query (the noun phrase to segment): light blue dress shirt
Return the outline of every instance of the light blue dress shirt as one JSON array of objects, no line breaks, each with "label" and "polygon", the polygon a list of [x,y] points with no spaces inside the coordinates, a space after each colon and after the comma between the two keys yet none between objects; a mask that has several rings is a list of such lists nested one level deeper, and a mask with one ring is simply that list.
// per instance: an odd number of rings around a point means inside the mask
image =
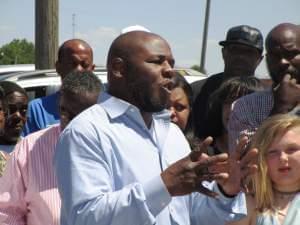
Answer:
[{"label": "light blue dress shirt", "polygon": [[[177,197],[170,196],[160,176],[161,172],[173,163],[187,155],[191,151],[184,136],[178,127],[170,122],[168,110],[153,115],[151,130],[147,128],[137,107],[103,92],[100,97],[98,103],[82,113],[71,122],[63,132],[58,142],[54,161],[58,182],[58,187],[62,198],[61,225],[150,225],[154,224],[161,225],[187,225],[191,224],[200,225],[224,224],[227,220],[239,219],[246,214],[246,207],[245,197],[242,192],[234,198],[228,199],[221,195],[217,200],[198,193]],[[217,185],[213,183],[208,183],[211,189],[217,191]]]}]

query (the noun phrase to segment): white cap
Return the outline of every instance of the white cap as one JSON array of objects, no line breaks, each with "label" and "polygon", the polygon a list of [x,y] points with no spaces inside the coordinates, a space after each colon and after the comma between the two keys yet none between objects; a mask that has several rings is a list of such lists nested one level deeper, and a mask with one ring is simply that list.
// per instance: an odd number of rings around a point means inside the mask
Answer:
[{"label": "white cap", "polygon": [[133,31],[140,31],[151,32],[151,31],[144,27],[140,25],[132,25],[134,26],[129,26],[124,28],[121,30],[121,34],[127,33]]}]

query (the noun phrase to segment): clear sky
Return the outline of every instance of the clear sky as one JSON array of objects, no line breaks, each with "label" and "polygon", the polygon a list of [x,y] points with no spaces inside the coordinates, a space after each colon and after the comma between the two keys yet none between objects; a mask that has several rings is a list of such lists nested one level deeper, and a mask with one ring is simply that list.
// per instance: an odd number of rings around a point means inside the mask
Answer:
[{"label": "clear sky", "polygon": [[[93,47],[95,54],[95,63],[100,66],[105,64],[107,51],[111,42],[119,33],[121,29],[127,26],[137,24],[142,25],[154,32],[159,34],[169,41],[175,58],[177,66],[189,66],[200,63],[201,45],[206,0],[200,0],[153,0],[149,1],[137,0],[60,0],[59,9],[59,40],[60,44],[64,41],[73,37],[72,17],[75,13],[75,37],[85,39]],[[264,36],[276,25],[283,22],[289,22],[300,24],[300,0],[211,0],[206,67],[209,75],[223,70],[223,65],[221,53],[221,48],[218,44],[219,40],[224,40],[227,31],[230,27],[242,24],[247,24],[256,27],[261,30]],[[9,42],[15,38],[25,38],[34,42],[34,0],[0,0],[0,46]],[[266,74],[263,64],[258,70],[257,74]]]}]

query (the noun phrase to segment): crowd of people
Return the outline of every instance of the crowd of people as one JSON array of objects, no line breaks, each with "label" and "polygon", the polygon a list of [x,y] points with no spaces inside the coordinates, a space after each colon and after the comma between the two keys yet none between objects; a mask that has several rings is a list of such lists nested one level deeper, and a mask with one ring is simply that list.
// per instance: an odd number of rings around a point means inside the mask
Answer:
[{"label": "crowd of people", "polygon": [[145,28],[137,26],[127,28],[112,42],[107,55],[107,84],[105,88],[94,73],[93,50],[85,41],[78,39],[67,40],[59,47],[56,69],[61,78],[62,84],[59,91],[51,95],[29,101],[25,90],[14,82],[0,81],[0,224],[11,225],[27,224],[32,225],[48,224],[53,225],[118,225],[122,224],[193,225],[220,224],[235,225],[296,225],[300,219],[300,173],[300,120],[298,108],[300,104],[300,25],[282,22],[271,29],[265,40],[266,62],[273,85],[267,86],[253,75],[263,57],[264,41],[261,32],[256,28],[246,25],[239,25],[229,29],[225,40],[220,42],[224,63],[224,72],[210,76],[206,79],[189,84],[182,75],[174,70],[175,60],[167,40]]}]

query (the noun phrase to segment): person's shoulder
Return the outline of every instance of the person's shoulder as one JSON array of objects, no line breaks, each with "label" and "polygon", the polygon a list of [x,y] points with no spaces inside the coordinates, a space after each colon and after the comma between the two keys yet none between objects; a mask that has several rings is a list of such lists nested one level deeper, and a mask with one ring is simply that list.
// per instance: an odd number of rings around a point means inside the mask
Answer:
[{"label": "person's shoulder", "polygon": [[202,82],[203,80],[203,84],[207,86],[207,85],[217,82],[222,82],[224,78],[224,74],[222,71],[221,73],[215,74],[210,75],[210,76],[205,79],[201,80]]},{"label": "person's shoulder", "polygon": [[66,129],[76,130],[83,129],[94,128],[102,130],[110,126],[111,120],[125,114],[125,113],[128,108],[128,103],[125,102],[110,95],[105,92],[104,91],[98,99],[97,103],[90,107],[86,109],[74,118],[68,125]]},{"label": "person's shoulder", "polygon": [[60,132],[60,125],[58,124],[56,124],[47,128],[42,129],[35,132],[31,133],[20,140],[20,143],[31,143],[31,145],[36,142],[36,141],[42,137],[44,137],[48,135],[52,135],[53,136],[55,134],[59,134]]},{"label": "person's shoulder", "polygon": [[105,109],[103,108],[101,104],[97,103],[86,109],[77,116],[78,118],[78,120],[87,120],[94,121],[96,116],[99,120],[101,120],[106,119],[103,117],[106,113]]},{"label": "person's shoulder", "polygon": [[222,82],[224,78],[224,73],[222,72],[223,73],[213,74],[206,78],[199,81],[199,84],[206,85],[206,86],[213,83],[218,82]]},{"label": "person's shoulder", "polygon": [[53,147],[54,150],[54,145],[55,145],[58,138],[58,134],[55,140],[52,136],[50,139],[52,141],[44,142],[40,142],[42,139],[46,137],[48,133],[47,134],[48,131],[56,129],[57,128],[52,127],[50,128],[44,129],[30,134],[20,140],[16,145],[10,156],[11,159],[18,162],[21,168],[25,169],[24,168],[29,166],[30,164],[35,163],[36,163],[37,158],[35,156],[44,154],[44,150]]},{"label": "person's shoulder", "polygon": [[39,106],[37,105],[47,104],[47,102],[56,101],[56,98],[57,100],[59,94],[58,93],[57,91],[56,93],[49,95],[38,98],[32,99],[29,103],[29,108],[33,108]]},{"label": "person's shoulder", "polygon": [[[209,95],[215,91],[221,84],[223,80],[223,73],[219,73],[210,76],[204,80],[203,81],[200,85],[199,83],[199,88],[197,91],[195,96],[194,97],[194,106],[198,105],[202,105],[203,103],[207,101]],[[199,103],[200,102],[202,103]]]},{"label": "person's shoulder", "polygon": [[78,115],[73,119],[69,123],[61,132],[58,138],[58,145],[56,145],[56,148],[63,149],[70,145],[70,143],[75,144],[81,144],[85,146],[95,146],[91,143],[95,143],[101,145],[103,140],[108,140],[110,133],[111,135],[113,125],[102,107],[98,103],[85,110]]},{"label": "person's shoulder", "polygon": [[213,91],[219,87],[223,81],[224,79],[224,73],[217,73],[219,74],[215,74],[210,76],[206,79],[202,89],[205,90],[209,91],[209,92]]},{"label": "person's shoulder", "polygon": [[193,82],[190,84],[193,90],[198,88],[202,87],[204,83],[205,83],[208,78],[203,79],[199,80]]},{"label": "person's shoulder", "polygon": [[25,137],[25,138],[31,135],[32,135],[32,138],[36,139],[47,138],[51,138],[49,139],[53,138],[58,137],[61,131],[61,129],[60,124],[57,124],[53,125],[44,129],[37,131]]},{"label": "person's shoulder", "polygon": [[200,92],[201,92],[202,88],[206,82],[207,80],[207,78],[203,79],[200,80],[196,81],[195,81],[190,85],[192,89],[193,95],[193,103],[194,101]]},{"label": "person's shoulder", "polygon": [[219,79],[223,80],[224,78],[224,73],[222,72],[220,73],[210,75],[210,76],[206,79],[211,81],[214,80],[221,80]]},{"label": "person's shoulder", "polygon": [[105,128],[109,122],[109,119],[105,111],[102,106],[98,103],[86,109],[78,115],[71,121],[70,122],[65,129],[66,130],[75,130],[79,132],[91,131],[91,127],[92,128],[102,129],[105,125]]},{"label": "person's shoulder", "polygon": [[56,92],[50,95],[45,96],[40,98],[40,101],[43,102],[56,101],[59,97],[59,92]]},{"label": "person's shoulder", "polygon": [[[235,101],[232,106],[233,109],[231,114],[231,118],[239,118],[239,120],[248,121],[247,123],[255,124],[259,125],[269,114],[272,108],[273,100],[273,96],[271,91],[269,90],[265,90],[263,91],[255,92],[248,95],[243,96]],[[231,122],[228,123],[231,124]]]},{"label": "person's shoulder", "polygon": [[254,92],[250,94],[243,96],[240,98],[236,100],[237,104],[246,104],[258,102],[269,100],[271,100],[273,98],[272,91],[269,89],[266,90]]},{"label": "person's shoulder", "polygon": [[200,85],[202,85],[208,82],[209,80],[209,82],[217,80],[223,79],[223,72],[217,74],[213,74],[208,77],[207,78],[192,82],[191,84],[192,88],[193,86],[196,87]]},{"label": "person's shoulder", "polygon": [[29,110],[31,108],[35,108],[36,106],[41,104],[42,100],[42,98],[34,98],[36,99],[32,99],[29,103],[28,106]]},{"label": "person's shoulder", "polygon": [[54,128],[52,127],[48,127],[50,128],[44,128],[46,129],[39,130],[28,135],[21,140],[24,141],[29,140],[33,140],[37,138],[38,138],[43,135],[50,130]]}]

